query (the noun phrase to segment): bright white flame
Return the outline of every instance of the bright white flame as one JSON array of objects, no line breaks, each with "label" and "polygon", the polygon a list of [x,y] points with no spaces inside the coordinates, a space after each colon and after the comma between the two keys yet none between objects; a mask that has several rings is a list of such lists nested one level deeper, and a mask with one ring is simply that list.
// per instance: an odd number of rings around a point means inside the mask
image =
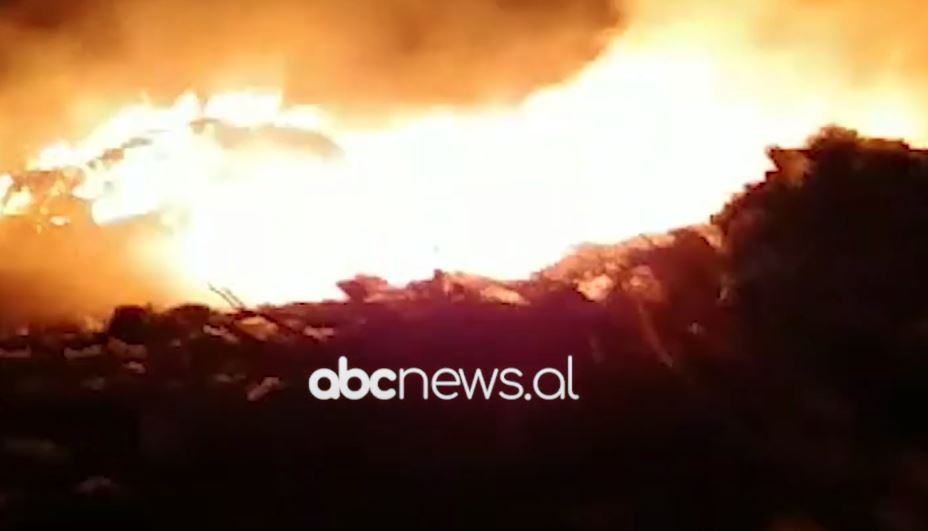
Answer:
[{"label": "bright white flame", "polygon": [[[176,278],[190,284],[212,283],[228,287],[249,302],[271,302],[337,296],[335,282],[363,272],[398,283],[429,276],[433,269],[458,270],[500,278],[521,278],[558,259],[573,246],[585,242],[613,242],[639,234],[702,221],[746,182],[761,177],[768,164],[763,149],[770,144],[796,145],[824,124],[839,123],[875,135],[925,139],[915,95],[889,82],[848,91],[831,71],[791,73],[792,65],[752,50],[698,40],[653,39],[629,34],[574,80],[538,93],[519,106],[466,111],[442,109],[380,126],[348,126],[314,106],[287,107],[278,92],[247,91],[218,94],[202,102],[189,93],[166,109],[146,104],[126,108],[78,144],[54,143],[36,157],[34,168],[77,167],[86,175],[75,194],[92,202],[94,218],[101,224],[158,211],[171,220],[174,236],[150,255]],[[329,159],[317,149],[283,144],[256,132],[268,126],[321,133],[335,142],[344,155]],[[195,126],[211,120],[253,131],[246,141],[227,145],[213,125]],[[142,138],[146,145],[126,150],[121,160],[106,164],[96,162],[106,150]]]}]

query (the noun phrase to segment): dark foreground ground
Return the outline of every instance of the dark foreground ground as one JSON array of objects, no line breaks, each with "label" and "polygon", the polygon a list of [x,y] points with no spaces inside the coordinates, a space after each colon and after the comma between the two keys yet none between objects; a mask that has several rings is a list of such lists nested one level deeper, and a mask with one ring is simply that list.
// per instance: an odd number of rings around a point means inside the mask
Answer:
[{"label": "dark foreground ground", "polygon": [[[0,342],[0,529],[367,529],[377,527],[405,529],[852,530],[928,530],[928,426],[923,405],[928,375],[928,159],[896,143],[858,139],[846,131],[828,131],[802,151],[770,153],[779,169],[730,204],[713,221],[712,238],[687,230],[640,250],[587,249],[547,276],[512,288],[519,297],[500,297],[444,277],[386,295],[370,279],[344,285],[353,302],[293,306],[227,315],[196,306],[156,312],[141,308],[120,308],[103,328],[45,327],[10,335]],[[344,354],[356,368],[519,368],[527,373],[574,358],[577,401],[434,400],[322,402],[310,397],[305,381],[314,368],[333,365]],[[577,290],[594,276],[608,277],[616,287],[593,302]]]},{"label": "dark foreground ground", "polygon": [[[775,440],[748,421],[755,406],[733,397],[763,390],[741,389],[736,376],[715,375],[710,387],[692,367],[668,366],[637,333],[617,334],[605,307],[563,295],[530,308],[461,300],[328,308],[317,317],[340,313],[334,336],[321,342],[278,331],[268,340],[251,339],[255,320],[245,333],[231,319],[189,308],[158,316],[127,308],[104,333],[43,332],[39,337],[9,339],[0,374],[3,519],[15,528],[44,525],[112,524],[116,528],[312,528],[358,529],[393,522],[426,528],[739,529],[760,528],[778,518],[814,514],[852,524],[867,494],[855,488],[855,476],[887,472],[888,452],[877,453],[878,464],[857,455],[849,435],[830,425],[784,428],[779,436],[799,436],[812,429],[811,440]],[[564,369],[567,354],[574,355],[576,401],[401,401],[320,402],[310,397],[305,380],[314,367],[331,365],[343,353],[359,367],[491,368],[513,366],[529,372],[548,366]],[[805,412],[783,405],[784,422],[796,423]],[[200,319],[213,321],[205,334]]]}]

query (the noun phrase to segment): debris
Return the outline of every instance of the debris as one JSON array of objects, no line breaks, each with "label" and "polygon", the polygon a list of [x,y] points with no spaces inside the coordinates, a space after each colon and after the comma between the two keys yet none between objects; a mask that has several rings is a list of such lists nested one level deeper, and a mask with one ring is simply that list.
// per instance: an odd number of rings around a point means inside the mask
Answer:
[{"label": "debris", "polygon": [[96,376],[83,380],[80,385],[80,386],[85,389],[93,391],[101,391],[105,389],[107,385],[107,382],[105,378],[101,376]]},{"label": "debris", "polygon": [[149,334],[152,317],[150,309],[139,306],[124,306],[116,309],[113,314],[107,327],[106,332],[109,336],[130,344],[143,344],[146,338]]},{"label": "debris", "polygon": [[202,329],[205,334],[210,336],[219,338],[229,343],[236,344],[240,343],[240,339],[226,329],[221,327],[205,324]]},{"label": "debris", "polygon": [[484,300],[514,305],[527,305],[528,303],[525,298],[516,291],[497,285],[489,285],[480,290],[480,297]]},{"label": "debris", "polygon": [[137,361],[129,361],[123,366],[125,370],[138,375],[144,375],[147,371],[145,365]]},{"label": "debris", "polygon": [[282,382],[278,377],[265,377],[258,385],[250,389],[247,394],[247,398],[249,402],[255,402],[263,398],[271,393],[280,389],[284,386]]},{"label": "debris", "polygon": [[31,349],[26,348],[24,349],[20,349],[10,350],[0,349],[0,360],[5,360],[16,359],[18,360],[31,358],[32,354]]},{"label": "debris", "polygon": [[82,359],[98,357],[103,354],[103,345],[92,345],[84,348],[70,348],[66,347],[63,352],[64,358],[70,361],[78,359]]},{"label": "debris", "polygon": [[107,349],[117,357],[125,359],[143,359],[147,358],[147,350],[145,345],[135,345],[126,343],[115,337],[111,337],[107,343]]},{"label": "debris", "polygon": [[579,281],[577,285],[577,290],[585,296],[589,300],[597,302],[604,301],[616,286],[616,281],[608,275],[604,274],[588,280]]},{"label": "debris", "polygon": [[2,450],[7,453],[17,456],[45,462],[54,461],[60,461],[67,458],[68,452],[54,441],[42,438],[28,437],[12,437],[2,440]]},{"label": "debris", "polygon": [[244,319],[238,322],[238,328],[254,338],[265,342],[278,333],[279,327],[274,323],[269,321],[262,316],[252,316]]},{"label": "debris", "polygon": [[231,375],[224,372],[213,375],[213,379],[216,383],[225,384],[232,384],[240,382],[245,380],[245,375],[240,373],[236,373]]},{"label": "debris", "polygon": [[377,294],[389,290],[390,287],[387,281],[381,278],[367,275],[359,275],[352,279],[343,281],[337,284],[338,288],[351,300],[357,302],[363,302],[368,300]]},{"label": "debris", "polygon": [[112,480],[103,476],[93,476],[84,480],[75,486],[74,491],[78,494],[87,496],[94,495],[112,493],[118,490],[118,485]]},{"label": "debris", "polygon": [[332,338],[336,335],[336,329],[329,327],[318,327],[306,326],[303,330],[303,334],[318,341],[323,342]]},{"label": "debris", "polygon": [[631,270],[631,276],[623,283],[623,289],[637,299],[651,303],[658,303],[665,300],[666,295],[663,287],[660,282],[655,276],[650,267],[644,266],[637,266]]}]

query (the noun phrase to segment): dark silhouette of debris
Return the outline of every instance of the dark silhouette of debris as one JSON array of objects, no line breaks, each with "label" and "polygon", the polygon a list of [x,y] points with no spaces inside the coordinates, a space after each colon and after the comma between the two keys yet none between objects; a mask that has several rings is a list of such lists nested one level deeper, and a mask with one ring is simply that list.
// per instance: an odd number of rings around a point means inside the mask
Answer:
[{"label": "dark silhouette of debris", "polygon": [[[98,528],[365,529],[390,523],[404,529],[499,528],[682,530],[923,529],[928,525],[928,432],[919,398],[928,385],[928,238],[928,155],[896,142],[860,138],[849,131],[830,129],[799,150],[771,150],[777,169],[729,203],[708,227],[695,227],[613,248],[588,248],[530,280],[506,284],[444,273],[401,290],[364,276],[341,283],[350,300],[250,309],[231,301],[227,312],[193,305],[160,311],[144,307],[118,307],[105,325],[35,328],[0,340],[0,524],[10,529],[93,525]],[[333,367],[343,354],[355,368],[518,368],[529,374],[574,359],[577,401],[315,401],[306,390],[306,376],[319,367]],[[595,280],[600,287],[592,298],[583,287]]]}]

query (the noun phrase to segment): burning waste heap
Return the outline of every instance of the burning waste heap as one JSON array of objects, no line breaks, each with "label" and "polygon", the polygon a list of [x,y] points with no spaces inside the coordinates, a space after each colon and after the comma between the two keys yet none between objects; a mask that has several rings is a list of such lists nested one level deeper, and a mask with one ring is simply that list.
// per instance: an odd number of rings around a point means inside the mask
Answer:
[{"label": "burning waste heap", "polygon": [[[0,158],[16,169],[0,176],[0,525],[16,529],[80,524],[116,528],[369,528],[390,520],[407,527],[614,529],[923,529],[928,521],[928,434],[917,400],[926,383],[928,156],[891,137],[921,145],[928,137],[922,110],[923,17],[905,0],[875,7],[869,2],[757,2],[741,5],[713,1],[511,0],[379,0],[290,2],[73,1],[54,9],[23,1],[0,4],[0,74],[17,81],[0,88],[0,112],[17,128],[0,127]],[[518,367],[527,373],[562,364],[569,354],[580,400],[318,401],[308,397],[306,376],[346,355],[359,368]],[[811,132],[830,122],[854,129],[827,128],[800,149],[761,149],[766,145],[800,146]]]},{"label": "burning waste heap", "polygon": [[[362,0],[350,11],[338,0],[203,3],[194,7],[178,0],[124,0],[112,6],[85,0],[67,9],[41,9],[25,1],[0,8],[0,44],[6,44],[0,63],[15,82],[0,92],[0,110],[11,127],[0,128],[0,160],[17,171],[0,178],[4,216],[35,210],[49,228],[83,219],[110,229],[79,238],[74,231],[45,231],[68,242],[61,257],[6,236],[5,267],[47,273],[42,280],[69,281],[55,291],[97,301],[93,310],[156,299],[218,303],[206,285],[228,288],[251,305],[341,297],[335,283],[356,274],[371,274],[398,285],[429,277],[435,268],[504,280],[524,280],[584,243],[605,244],[701,222],[735,191],[767,169],[764,145],[798,146],[823,124],[838,123],[870,136],[926,141],[920,77],[908,67],[924,58],[919,20],[874,13],[866,3],[849,1],[844,6],[791,2],[790,10],[769,1],[733,7],[709,0],[618,2],[611,0],[464,0],[436,3],[408,0]],[[136,275],[47,271],[49,261],[75,271],[94,271],[94,257],[107,249]],[[883,53],[859,49],[863,40]],[[831,26],[838,17],[854,28]]]},{"label": "burning waste heap", "polygon": [[[527,282],[482,284],[443,274],[400,290],[365,276],[341,284],[348,301],[246,308],[224,293],[236,310],[221,312],[193,304],[160,311],[123,306],[102,326],[46,327],[5,338],[0,353],[2,425],[0,519],[14,528],[76,522],[118,526],[219,525],[240,528],[306,525],[353,528],[389,519],[428,527],[452,517],[459,525],[553,525],[558,528],[711,529],[917,529],[925,522],[927,435],[918,397],[928,380],[926,317],[928,255],[919,228],[928,226],[928,156],[899,142],[865,139],[845,130],[826,130],[803,150],[771,150],[775,171],[731,201],[705,229],[686,229],[624,247],[589,247]],[[574,355],[579,401],[516,403],[485,401],[319,402],[307,397],[306,375],[346,354],[359,367],[519,367],[527,371],[563,363],[565,352]]]}]

